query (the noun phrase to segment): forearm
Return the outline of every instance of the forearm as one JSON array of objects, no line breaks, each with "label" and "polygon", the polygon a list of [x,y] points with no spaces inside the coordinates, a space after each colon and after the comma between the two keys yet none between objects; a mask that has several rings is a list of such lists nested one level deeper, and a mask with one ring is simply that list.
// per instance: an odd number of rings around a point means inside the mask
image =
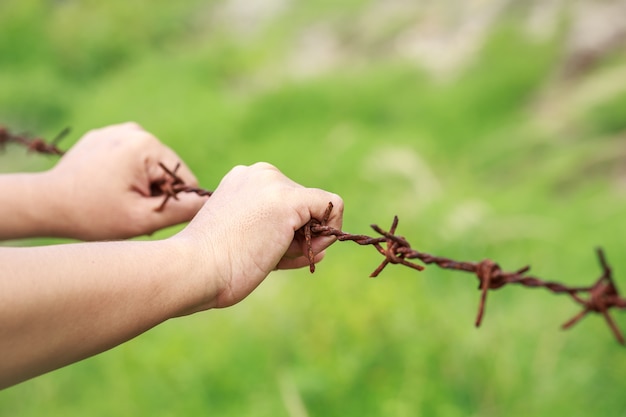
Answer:
[{"label": "forearm", "polygon": [[[172,317],[207,309],[228,307],[244,300],[275,268],[295,268],[310,264],[310,260],[304,249],[307,239],[297,231],[313,218],[325,220],[329,226],[340,229],[343,203],[339,196],[317,189],[307,189],[289,179],[273,166],[261,163],[248,167],[235,167],[224,177],[211,197],[184,230],[167,240],[142,242],[79,243],[37,248],[0,248],[0,384],[2,388],[106,350],[131,338]],[[334,238],[317,236],[309,241],[317,261]],[[24,216],[16,211],[3,210],[0,216],[16,216],[27,225],[34,215]],[[38,200],[36,192],[24,196],[23,208],[39,201],[45,207],[45,200]],[[155,214],[151,203],[148,210],[139,211],[133,220]],[[86,217],[90,222],[103,219],[90,213]],[[326,215],[329,200],[336,209]],[[91,197],[98,200],[103,193],[99,190]],[[125,219],[118,214],[116,219],[124,224]],[[111,212],[108,206],[99,213]],[[19,192],[19,186],[9,191]],[[65,196],[73,196],[71,190]]]},{"label": "forearm", "polygon": [[61,201],[57,196],[56,185],[50,179],[48,173],[29,173],[25,174],[6,174],[0,175],[0,220],[0,240],[39,236],[61,236],[62,232],[57,227],[63,222],[57,217],[63,215],[59,205]]},{"label": "forearm", "polygon": [[1,248],[0,262],[3,266],[0,279],[0,388],[8,386],[109,349],[136,336],[169,318],[192,311],[206,300],[212,289],[198,275],[197,261],[191,259],[181,239],[169,239],[165,241],[143,242],[118,242],[62,245],[51,247],[29,248]]}]

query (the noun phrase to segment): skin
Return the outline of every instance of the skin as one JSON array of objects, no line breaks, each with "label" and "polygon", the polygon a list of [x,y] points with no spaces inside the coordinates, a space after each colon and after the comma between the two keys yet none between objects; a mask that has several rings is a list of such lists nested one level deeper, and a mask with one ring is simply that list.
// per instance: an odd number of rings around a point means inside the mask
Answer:
[{"label": "skin", "polygon": [[[0,239],[42,236],[67,237],[83,240],[102,240],[127,238],[153,232],[163,227],[187,221],[201,208],[205,200],[186,194],[180,194],[181,204],[171,204],[165,212],[157,213],[153,209],[161,203],[162,197],[150,197],[150,183],[162,177],[164,172],[158,165],[159,160],[167,166],[173,166],[182,159],[135,123],[125,123],[91,131],[82,137],[61,159],[54,168],[46,172],[30,174],[13,174],[0,176],[0,188],[3,192],[0,201]],[[196,186],[197,180],[184,163],[177,172],[189,185]]]},{"label": "skin", "polygon": [[[34,236],[59,236],[94,241],[41,247],[0,247],[0,380],[1,389],[112,348],[171,318],[210,309],[232,306],[245,298],[275,269],[299,268],[308,265],[301,236],[294,233],[312,218],[321,219],[329,201],[335,206],[329,221],[330,226],[341,229],[343,202],[339,196],[322,190],[306,188],[292,181],[270,164],[260,163],[250,166],[237,166],[225,175],[210,199],[182,193],[179,201],[171,201],[162,212],[154,212],[162,197],[150,197],[149,183],[163,175],[158,162],[173,166],[180,160],[173,152],[136,124],[127,123],[88,132],[49,172],[0,176],[0,237],[6,239]],[[113,240],[151,233],[163,227],[189,221],[188,226],[168,239],[148,241]],[[316,261],[320,261],[334,237],[313,238]],[[183,164],[178,172],[188,185],[196,185],[195,177]]]}]

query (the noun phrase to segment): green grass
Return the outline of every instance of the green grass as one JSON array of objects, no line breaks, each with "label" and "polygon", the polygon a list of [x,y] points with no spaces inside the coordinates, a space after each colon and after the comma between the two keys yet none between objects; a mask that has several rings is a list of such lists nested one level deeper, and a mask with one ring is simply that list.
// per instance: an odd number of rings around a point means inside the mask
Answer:
[{"label": "green grass", "polygon": [[[138,121],[169,145],[190,165],[205,188],[214,188],[231,166],[269,160],[298,182],[340,193],[346,202],[344,230],[364,234],[372,222],[387,228],[394,214],[400,215],[400,232],[419,250],[463,260],[496,259],[507,271],[531,263],[534,275],[571,284],[588,284],[601,274],[593,249],[602,244],[622,288],[626,272],[624,248],[626,196],[624,164],[624,96],[618,92],[583,112],[574,132],[546,130],[538,121],[536,106],[547,86],[568,90],[555,80],[563,47],[560,34],[544,42],[530,41],[513,18],[494,28],[486,44],[457,79],[443,82],[399,58],[378,59],[376,53],[409,19],[389,23],[379,36],[360,34],[353,16],[366,7],[367,2],[297,2],[249,37],[238,35],[231,22],[214,20],[219,2],[50,2],[30,0],[0,4],[0,122],[50,138],[67,125],[74,129],[64,146],[68,147],[88,129],[127,120]],[[376,280],[366,278],[381,260],[374,250],[347,242],[334,245],[313,277],[306,270],[274,273],[251,297],[233,308],[175,319],[111,351],[0,392],[0,416],[153,415],[288,416],[293,403],[302,403],[309,416],[550,416],[625,415],[626,351],[615,342],[601,317],[589,317],[565,333],[558,326],[579,310],[566,298],[542,290],[507,287],[490,294],[482,328],[472,326],[479,295],[474,277],[430,267],[421,273],[392,266]],[[291,77],[284,62],[300,33],[320,21],[337,30],[344,45],[371,46],[373,52],[348,60],[334,70],[306,79]],[[24,159],[15,148],[0,159],[2,171],[46,169],[54,160],[33,155]],[[616,311],[615,319],[626,330],[626,319]],[[177,227],[156,234],[159,239],[177,231]],[[587,76],[602,76],[603,66]]]}]

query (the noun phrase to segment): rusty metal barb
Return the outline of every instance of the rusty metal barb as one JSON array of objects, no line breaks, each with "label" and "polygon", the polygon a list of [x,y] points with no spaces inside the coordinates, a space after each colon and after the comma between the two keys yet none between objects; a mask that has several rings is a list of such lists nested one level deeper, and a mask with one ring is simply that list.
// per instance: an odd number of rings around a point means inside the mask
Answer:
[{"label": "rusty metal barb", "polygon": [[63,129],[52,141],[48,142],[41,138],[36,137],[32,138],[24,134],[17,134],[10,132],[5,126],[0,126],[0,151],[3,151],[8,143],[15,143],[26,147],[29,152],[34,152],[44,154],[61,156],[65,153],[56,144],[69,133],[70,129],[68,128]]},{"label": "rusty metal barb", "polygon": [[[545,281],[540,278],[524,275],[530,270],[530,266],[524,266],[512,272],[504,272],[496,262],[489,259],[478,262],[461,262],[413,250],[405,237],[395,235],[398,224],[396,215],[388,232],[375,225],[370,226],[382,237],[372,237],[364,235],[354,235],[329,227],[327,224],[333,204],[329,202],[323,221],[312,219],[304,228],[307,236],[308,256],[311,272],[315,272],[313,252],[311,248],[312,238],[319,236],[335,236],[340,241],[353,241],[358,244],[374,246],[384,259],[370,276],[377,277],[388,264],[401,264],[420,271],[425,268],[421,265],[408,261],[408,259],[417,259],[426,265],[434,264],[441,268],[473,273],[479,281],[478,288],[481,293],[475,324],[479,328],[484,317],[488,291],[501,288],[508,284],[515,284],[531,288],[544,288],[556,294],[566,294],[584,308],[581,312],[565,323],[562,327],[567,330],[590,312],[602,314],[607,324],[620,344],[625,345],[624,337],[609,313],[609,309],[626,309],[626,299],[621,297],[613,280],[612,271],[601,248],[597,249],[597,253],[603,273],[592,286],[580,287],[572,287],[553,281]],[[587,294],[588,298],[583,298],[582,294]],[[384,242],[386,247],[381,246]]]},{"label": "rusty metal barb", "polygon": [[[313,241],[316,237],[333,236],[339,241],[350,241],[363,246],[372,245],[384,258],[369,277],[376,277],[390,264],[399,264],[421,272],[425,267],[411,260],[418,260],[425,265],[435,265],[441,268],[472,273],[478,280],[478,288],[481,292],[475,324],[476,328],[480,326],[484,317],[487,298],[489,291],[499,289],[509,284],[514,284],[530,288],[543,288],[555,294],[566,294],[576,303],[582,307],[581,311],[562,325],[562,329],[569,329],[590,313],[602,314],[609,328],[619,343],[625,345],[624,336],[609,313],[611,309],[626,309],[626,298],[621,297],[613,279],[612,270],[602,249],[596,249],[602,273],[591,286],[568,286],[559,282],[543,280],[537,277],[526,275],[530,269],[528,265],[511,272],[504,272],[496,262],[488,259],[478,262],[458,261],[418,251],[412,248],[405,237],[396,235],[399,217],[395,216],[388,232],[376,225],[371,225],[372,229],[381,236],[374,237],[348,233],[327,225],[334,206],[330,202],[321,220],[313,218],[295,233],[304,237],[310,272],[315,272],[315,255],[313,249]],[[177,200],[179,192],[194,193],[200,196],[212,196],[212,191],[187,185],[177,172],[181,166],[179,162],[172,170],[159,161],[164,176],[150,183],[150,192],[152,196],[163,196],[162,202],[154,211],[162,211],[171,199]],[[70,131],[66,129],[49,143],[40,138],[30,138],[24,135],[13,134],[6,128],[0,125],[0,151],[4,150],[8,143],[16,143],[27,147],[29,151],[47,154],[60,155],[64,153],[55,144]]]},{"label": "rusty metal barb", "polygon": [[182,192],[189,193],[194,193],[200,196],[211,196],[213,192],[197,187],[188,186],[181,177],[176,174],[181,165],[179,161],[172,171],[161,162],[158,162],[159,166],[163,169],[165,175],[161,178],[150,183],[151,196],[164,196],[162,203],[157,207],[154,210],[158,212],[162,211],[171,197],[178,201],[178,194]]},{"label": "rusty metal barb", "polygon": [[[179,163],[171,170],[162,163],[158,163],[164,172],[164,176],[151,182],[150,187],[150,192],[151,196],[164,196],[162,203],[154,211],[162,211],[171,198],[178,199],[178,194],[182,192],[189,193],[194,193],[200,196],[210,196],[213,192],[197,187],[189,186],[185,182],[177,173],[181,163]],[[57,143],[69,133],[70,129],[68,128],[63,129],[52,141],[48,142],[41,138],[31,138],[23,134],[15,134],[11,132],[5,126],[0,126],[0,151],[4,150],[7,144],[12,143],[24,146],[31,152],[61,156],[66,152],[58,148]]]},{"label": "rusty metal barb", "polygon": [[620,297],[612,276],[612,270],[608,264],[604,252],[598,247],[597,253],[603,272],[594,285],[588,289],[588,299],[584,300],[579,297],[573,299],[583,306],[583,310],[578,314],[562,325],[562,329],[568,329],[579,321],[590,312],[594,312],[602,314],[611,330],[621,345],[625,344],[624,337],[612,318],[609,313],[609,309],[614,308],[626,309],[626,300]]}]

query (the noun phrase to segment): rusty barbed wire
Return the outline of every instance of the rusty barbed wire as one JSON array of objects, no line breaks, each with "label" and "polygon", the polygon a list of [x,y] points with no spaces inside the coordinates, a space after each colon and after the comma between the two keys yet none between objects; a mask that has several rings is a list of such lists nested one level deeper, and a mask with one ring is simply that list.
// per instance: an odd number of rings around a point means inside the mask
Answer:
[{"label": "rusty barbed wire", "polygon": [[[179,162],[173,170],[168,169],[162,162],[158,163],[164,172],[164,176],[154,181],[150,185],[150,190],[151,196],[164,196],[162,203],[153,210],[158,211],[162,211],[167,203],[171,198],[178,199],[178,194],[182,192],[189,193],[194,193],[200,196],[210,196],[213,192],[197,187],[193,187],[186,185],[182,178],[176,174],[180,166]],[[48,142],[41,138],[31,138],[24,134],[17,134],[11,133],[5,126],[0,126],[0,151],[4,150],[7,144],[12,143],[24,146],[31,152],[52,155],[62,156],[65,152],[57,147],[57,143],[69,133],[70,129],[68,128],[63,129],[52,141]]]},{"label": "rusty barbed wire", "polygon": [[181,165],[179,161],[173,170],[168,169],[162,162],[158,162],[159,166],[162,168],[166,175],[162,178],[152,182],[150,185],[151,195],[154,196],[164,195],[162,203],[157,207],[154,210],[158,212],[162,211],[170,198],[178,199],[178,194],[182,192],[189,193],[194,193],[200,196],[211,196],[213,192],[197,187],[193,187],[186,185],[183,179],[176,174]]},{"label": "rusty barbed wire", "polygon": [[20,134],[12,133],[9,129],[4,126],[0,126],[0,151],[4,151],[7,144],[12,143],[18,144],[26,147],[29,152],[34,152],[44,154],[62,156],[64,153],[57,145],[60,140],[66,136],[70,132],[70,128],[63,129],[52,141],[48,142],[41,138],[37,137],[30,137],[25,134]]},{"label": "rusty barbed wire", "polygon": [[[626,309],[626,298],[621,297],[613,279],[612,270],[601,247],[596,249],[602,273],[591,286],[571,287],[558,282],[544,280],[527,274],[530,269],[528,265],[511,272],[505,272],[494,260],[486,259],[479,262],[457,261],[444,257],[436,256],[413,249],[405,237],[396,235],[399,220],[395,215],[388,232],[374,224],[370,227],[381,236],[375,237],[349,233],[330,227],[328,223],[334,206],[330,202],[321,220],[312,219],[295,233],[304,236],[310,272],[315,273],[315,255],[312,248],[312,238],[323,236],[334,236],[339,241],[350,241],[363,246],[371,245],[385,258],[369,276],[375,278],[390,264],[399,264],[418,271],[423,271],[425,267],[410,260],[418,260],[427,265],[433,264],[441,268],[472,273],[478,280],[478,288],[481,292],[475,326],[479,327],[483,321],[488,293],[510,284],[515,284],[530,288],[544,288],[555,294],[566,294],[576,303],[582,307],[581,311],[562,325],[562,329],[569,329],[590,313],[597,313],[603,316],[610,330],[621,345],[626,344],[624,336],[609,313],[610,309]],[[188,186],[177,173],[181,165],[179,161],[173,170],[158,162],[164,173],[163,177],[150,183],[151,196],[164,196],[162,203],[153,210],[162,211],[171,198],[177,200],[180,192],[194,193],[200,196],[212,196],[211,191],[197,187]],[[41,139],[12,134],[5,128],[0,126],[0,152],[7,143],[17,143],[27,147],[29,151],[62,156],[64,152],[57,148],[56,144],[70,129],[65,129],[50,144]]]},{"label": "rusty barbed wire", "polygon": [[[480,326],[484,317],[488,291],[498,289],[510,283],[532,288],[544,288],[556,294],[567,294],[578,304],[583,307],[582,311],[562,325],[562,329],[569,329],[590,312],[601,313],[619,344],[625,345],[624,337],[609,313],[610,309],[626,309],[626,298],[621,298],[612,276],[612,271],[601,248],[596,251],[603,272],[593,285],[585,287],[570,287],[558,282],[548,281],[525,274],[530,270],[530,266],[524,266],[513,272],[504,272],[496,262],[488,259],[478,262],[457,261],[443,257],[435,256],[412,249],[409,243],[404,237],[395,235],[399,219],[396,215],[388,232],[374,224],[370,226],[381,236],[377,237],[350,234],[327,225],[333,206],[330,202],[322,220],[312,219],[303,227],[302,232],[306,236],[307,253],[311,273],[315,271],[314,259],[311,242],[313,237],[322,236],[334,236],[340,241],[353,241],[360,245],[372,245],[385,258],[369,277],[377,277],[388,264],[401,264],[419,271],[423,270],[424,266],[408,261],[415,258],[426,264],[434,264],[441,268],[473,273],[478,278],[481,294],[475,324],[476,328]],[[588,299],[582,298],[582,294],[587,294]]]}]

